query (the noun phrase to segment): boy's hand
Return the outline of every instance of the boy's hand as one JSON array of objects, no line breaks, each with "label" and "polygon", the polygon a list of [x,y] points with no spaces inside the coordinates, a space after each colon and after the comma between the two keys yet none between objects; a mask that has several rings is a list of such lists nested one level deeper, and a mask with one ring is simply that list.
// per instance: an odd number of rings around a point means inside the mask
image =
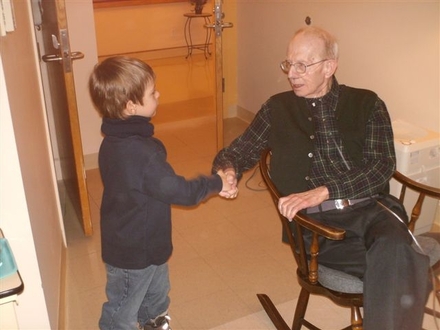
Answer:
[{"label": "boy's hand", "polygon": [[216,173],[222,178],[223,186],[222,191],[218,194],[222,197],[229,198],[236,198],[238,194],[237,180],[235,172],[233,169],[228,169],[224,171],[220,170]]}]

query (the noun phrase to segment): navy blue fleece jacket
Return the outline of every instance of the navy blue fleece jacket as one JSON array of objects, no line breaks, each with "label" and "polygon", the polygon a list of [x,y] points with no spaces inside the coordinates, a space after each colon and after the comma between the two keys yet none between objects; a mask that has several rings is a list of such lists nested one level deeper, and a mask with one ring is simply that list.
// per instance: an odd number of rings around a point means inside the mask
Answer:
[{"label": "navy blue fleece jacket", "polygon": [[190,206],[197,204],[210,195],[221,192],[222,186],[222,180],[218,175],[202,176],[189,180],[176,174],[166,159],[167,155],[164,145],[157,139],[153,137],[154,127],[150,122],[150,118],[138,116],[133,116],[124,120],[103,118],[101,130],[104,136],[99,153],[99,166],[104,189],[101,206],[101,223],[102,257],[104,262],[119,268],[130,269],[141,269],[153,265],[159,265],[165,263],[172,253],[171,228],[171,204]]}]

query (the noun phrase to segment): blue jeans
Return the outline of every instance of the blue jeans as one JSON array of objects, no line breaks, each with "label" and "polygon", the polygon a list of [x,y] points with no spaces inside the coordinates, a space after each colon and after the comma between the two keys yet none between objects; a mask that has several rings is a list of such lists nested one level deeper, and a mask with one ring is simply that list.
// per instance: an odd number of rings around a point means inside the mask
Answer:
[{"label": "blue jeans", "polygon": [[153,319],[167,311],[169,306],[170,300],[168,296],[170,288],[168,265],[169,264],[165,263],[159,266],[152,265],[144,269],[122,269],[106,264],[107,276],[106,293],[108,301],[103,304],[101,317],[99,321],[99,328],[102,330],[136,330],[138,322],[141,327],[149,320]]}]

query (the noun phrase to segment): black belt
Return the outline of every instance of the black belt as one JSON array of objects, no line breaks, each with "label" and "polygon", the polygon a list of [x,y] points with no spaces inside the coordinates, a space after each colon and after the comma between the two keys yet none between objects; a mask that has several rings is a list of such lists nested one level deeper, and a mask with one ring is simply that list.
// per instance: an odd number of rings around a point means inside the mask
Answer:
[{"label": "black belt", "polygon": [[361,202],[369,200],[369,199],[377,197],[379,195],[374,195],[374,196],[356,199],[342,199],[328,200],[321,203],[320,205],[312,207],[307,208],[304,210],[306,214],[318,213],[319,212],[324,212],[332,210],[337,210],[335,209],[341,210],[349,206],[354,205]]}]

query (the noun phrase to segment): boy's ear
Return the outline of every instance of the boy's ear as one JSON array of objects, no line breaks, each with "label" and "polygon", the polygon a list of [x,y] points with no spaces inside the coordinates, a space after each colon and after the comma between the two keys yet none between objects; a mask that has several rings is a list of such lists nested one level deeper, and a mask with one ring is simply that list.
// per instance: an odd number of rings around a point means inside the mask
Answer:
[{"label": "boy's ear", "polygon": [[136,114],[136,104],[131,100],[129,100],[126,105],[125,109],[124,110],[124,114],[128,116],[131,116]]}]

